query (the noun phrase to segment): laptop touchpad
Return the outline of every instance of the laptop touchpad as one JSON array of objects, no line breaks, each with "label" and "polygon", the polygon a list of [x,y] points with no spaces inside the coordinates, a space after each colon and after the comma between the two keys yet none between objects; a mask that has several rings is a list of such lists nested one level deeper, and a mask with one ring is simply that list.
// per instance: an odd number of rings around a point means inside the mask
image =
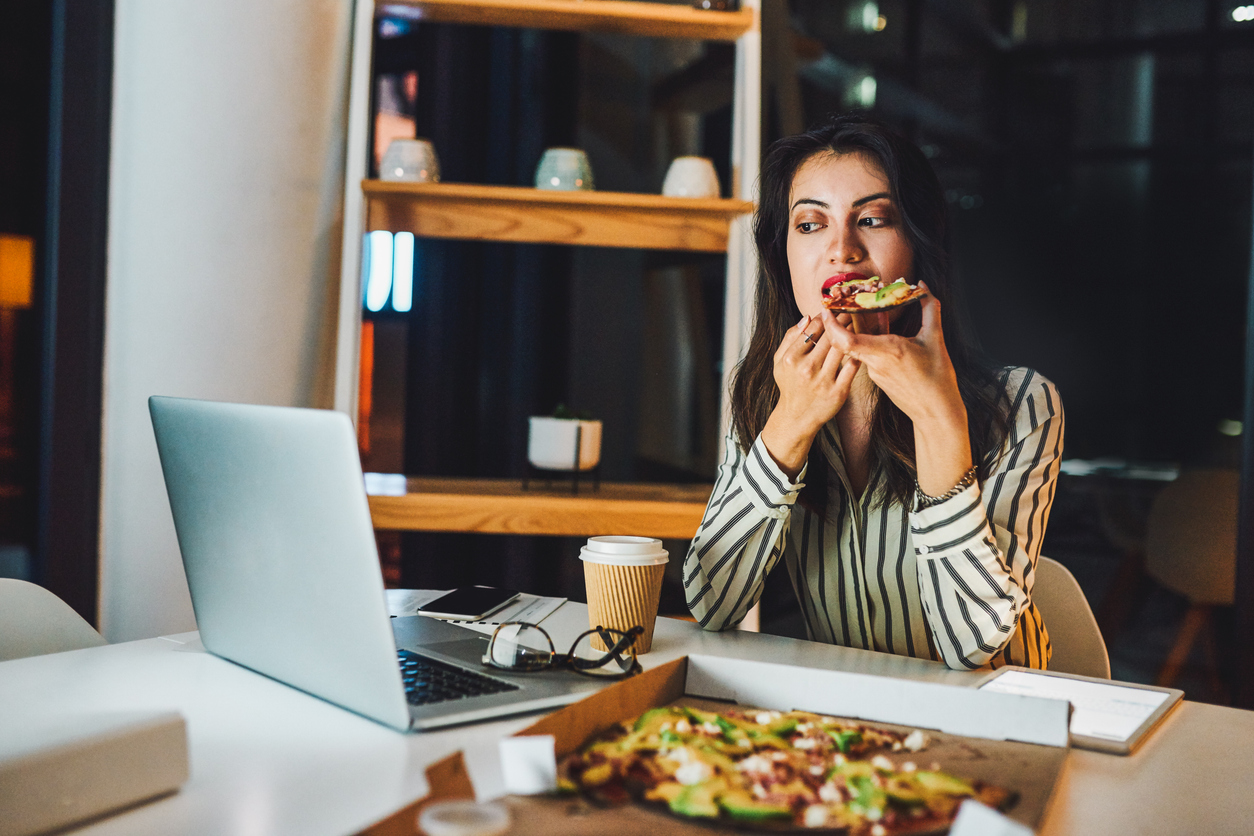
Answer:
[{"label": "laptop touchpad", "polygon": [[[482,658],[487,649],[489,640],[487,636],[479,638],[472,638],[453,641],[426,643],[409,648],[417,653],[442,656],[476,668],[482,667]],[[484,673],[492,673],[487,668]]]}]

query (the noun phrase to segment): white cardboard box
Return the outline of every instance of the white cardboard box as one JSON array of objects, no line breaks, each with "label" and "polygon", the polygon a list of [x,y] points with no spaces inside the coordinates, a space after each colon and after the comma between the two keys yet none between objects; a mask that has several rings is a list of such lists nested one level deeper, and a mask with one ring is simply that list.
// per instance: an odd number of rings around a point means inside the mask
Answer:
[{"label": "white cardboard box", "polygon": [[[559,759],[614,723],[634,717],[655,706],[698,700],[733,701],[743,706],[782,710],[799,709],[882,724],[929,730],[933,743],[916,757],[921,765],[934,759],[957,776],[981,779],[1018,793],[1019,799],[1007,816],[1034,831],[1045,814],[1069,752],[1069,702],[989,692],[976,689],[722,657],[691,655],[652,669],[604,689],[555,712],[519,732],[518,736],[551,735],[554,754]],[[514,831],[519,836],[564,836],[597,832],[632,834],[672,833],[704,836],[719,830],[705,824],[691,824],[642,807],[594,809],[551,798],[512,796],[504,800],[514,813]],[[379,823],[380,832],[409,832],[402,828],[427,802],[475,795],[459,752],[433,765],[427,772],[431,794]],[[529,763],[530,772],[552,774],[554,766]]]},{"label": "white cardboard box", "polygon": [[103,815],[178,790],[189,776],[187,734],[183,716],[175,712],[96,712],[32,721],[20,716],[0,717],[0,836],[31,836]]}]

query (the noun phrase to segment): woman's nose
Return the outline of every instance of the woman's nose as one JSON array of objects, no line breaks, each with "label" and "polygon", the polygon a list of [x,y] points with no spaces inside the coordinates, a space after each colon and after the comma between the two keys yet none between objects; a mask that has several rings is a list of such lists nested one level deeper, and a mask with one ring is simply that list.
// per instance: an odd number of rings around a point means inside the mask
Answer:
[{"label": "woman's nose", "polygon": [[829,261],[834,264],[851,264],[859,262],[865,258],[865,252],[856,234],[845,230],[838,230],[835,235],[829,251]]}]

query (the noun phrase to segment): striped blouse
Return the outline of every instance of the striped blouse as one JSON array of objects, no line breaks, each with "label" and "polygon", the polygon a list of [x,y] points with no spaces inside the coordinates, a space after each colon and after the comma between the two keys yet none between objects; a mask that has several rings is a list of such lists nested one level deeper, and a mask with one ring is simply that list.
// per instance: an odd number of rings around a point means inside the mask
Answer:
[{"label": "striped blouse", "polygon": [[1052,653],[1046,627],[1031,600],[1034,570],[1053,499],[1063,444],[1064,414],[1055,385],[1030,369],[1011,368],[1003,376],[1013,415],[1011,430],[990,477],[933,506],[917,510],[896,503],[871,503],[884,475],[874,468],[860,502],[852,493],[834,423],[824,426],[816,440],[830,468],[826,519],[795,503],[803,482],[791,482],[766,451],[760,436],[746,452],[731,438],[700,528],[685,559],[683,579],[689,608],[704,629],[723,630],[737,625],[761,596],[764,579],[783,556],[811,640],[938,660],[957,670],[1011,664],[1045,669]]}]

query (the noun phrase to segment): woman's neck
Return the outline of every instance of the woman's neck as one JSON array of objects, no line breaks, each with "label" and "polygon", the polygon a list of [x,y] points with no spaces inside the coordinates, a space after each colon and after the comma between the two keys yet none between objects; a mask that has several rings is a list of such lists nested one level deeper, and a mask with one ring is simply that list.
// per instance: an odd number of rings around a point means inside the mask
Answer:
[{"label": "woman's neck", "polygon": [[878,395],[878,391],[864,368],[860,369],[852,384],[850,393],[845,405],[836,416],[845,466],[855,497],[861,497],[869,480],[871,462],[870,447],[871,424]]}]

